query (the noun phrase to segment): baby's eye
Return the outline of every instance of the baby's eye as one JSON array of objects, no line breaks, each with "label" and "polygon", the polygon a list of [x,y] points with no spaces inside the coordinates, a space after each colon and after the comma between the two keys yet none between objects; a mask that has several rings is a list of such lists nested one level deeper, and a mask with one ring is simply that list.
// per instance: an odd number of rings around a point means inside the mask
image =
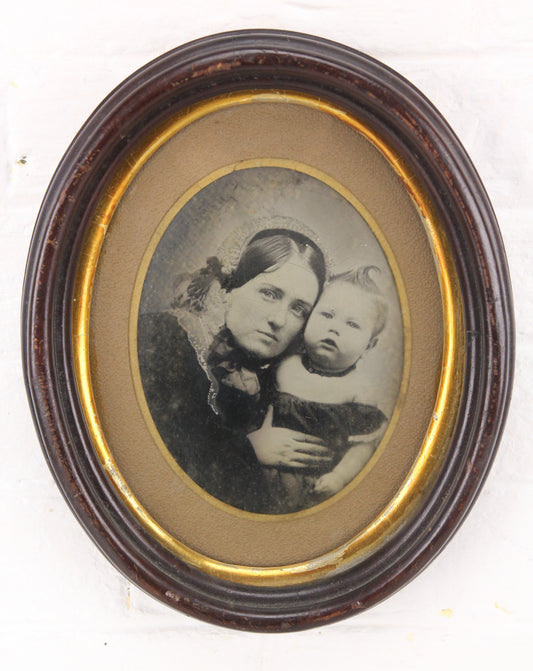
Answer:
[{"label": "baby's eye", "polygon": [[320,313],[324,318],[328,319],[332,319],[333,318],[333,314],[331,312],[323,311]]},{"label": "baby's eye", "polygon": [[347,325],[351,328],[357,329],[361,329],[360,328],[359,324],[353,321],[349,320],[348,322],[347,320]]}]

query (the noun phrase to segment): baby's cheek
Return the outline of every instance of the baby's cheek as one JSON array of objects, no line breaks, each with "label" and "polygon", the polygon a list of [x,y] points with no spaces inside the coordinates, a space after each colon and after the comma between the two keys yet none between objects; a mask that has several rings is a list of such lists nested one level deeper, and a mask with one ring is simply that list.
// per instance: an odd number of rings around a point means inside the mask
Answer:
[{"label": "baby's cheek", "polygon": [[311,356],[315,355],[316,349],[316,341],[314,340],[306,340],[304,337],[304,347],[307,353]]},{"label": "baby's cheek", "polygon": [[315,324],[310,320],[309,320],[304,330],[303,338],[305,344],[311,346],[317,343],[319,339],[317,336],[317,328]]}]

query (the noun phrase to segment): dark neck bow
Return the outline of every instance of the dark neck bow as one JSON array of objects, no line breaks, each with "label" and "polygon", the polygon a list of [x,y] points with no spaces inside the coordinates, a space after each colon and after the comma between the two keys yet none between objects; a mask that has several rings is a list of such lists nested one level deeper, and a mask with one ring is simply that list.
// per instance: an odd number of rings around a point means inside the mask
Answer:
[{"label": "dark neck bow", "polygon": [[210,372],[219,383],[241,390],[252,397],[260,393],[260,384],[258,376],[258,372],[269,365],[248,354],[236,344],[230,331],[226,327],[216,337],[208,353],[207,362]]}]

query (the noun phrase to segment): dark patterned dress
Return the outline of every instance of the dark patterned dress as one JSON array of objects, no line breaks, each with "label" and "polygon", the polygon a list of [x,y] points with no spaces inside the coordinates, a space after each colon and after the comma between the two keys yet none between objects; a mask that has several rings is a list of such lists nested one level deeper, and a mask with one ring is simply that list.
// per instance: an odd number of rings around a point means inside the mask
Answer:
[{"label": "dark patterned dress", "polygon": [[300,510],[317,504],[322,500],[313,493],[314,484],[319,476],[330,471],[339,463],[349,448],[348,440],[351,436],[364,435],[375,432],[386,420],[385,415],[377,407],[358,403],[326,404],[304,400],[284,392],[278,392],[272,401],[274,409],[273,426],[283,427],[321,438],[334,455],[334,461],[326,467],[311,467],[303,469],[285,468],[265,468],[275,511],[285,513]]},{"label": "dark patterned dress", "polygon": [[[142,383],[147,404],[158,432],[171,455],[190,478],[211,495],[235,507],[252,512],[271,512],[269,488],[263,469],[257,460],[252,446],[246,437],[245,427],[262,422],[261,379],[267,372],[265,368],[246,360],[245,354],[234,348],[228,334],[222,334],[213,344],[210,357],[213,373],[209,376],[200,364],[198,356],[187,335],[175,316],[169,313],[141,314],[138,322],[137,345]],[[252,387],[239,385],[238,378],[254,383]],[[230,413],[233,420],[230,424],[225,421],[225,413]],[[219,400],[223,408],[216,406]],[[257,371],[250,370],[255,364]],[[216,387],[221,387],[218,395]]]}]

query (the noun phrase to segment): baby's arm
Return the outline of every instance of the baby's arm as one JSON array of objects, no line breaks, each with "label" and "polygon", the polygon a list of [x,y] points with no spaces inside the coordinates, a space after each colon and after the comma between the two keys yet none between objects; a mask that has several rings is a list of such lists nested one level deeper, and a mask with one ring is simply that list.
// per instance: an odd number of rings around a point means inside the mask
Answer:
[{"label": "baby's arm", "polygon": [[338,492],[356,477],[369,460],[383,437],[387,424],[385,415],[376,407],[374,411],[377,415],[374,420],[378,426],[372,433],[353,435],[348,438],[348,449],[340,461],[334,469],[318,478],[312,491],[320,498],[327,498]]},{"label": "baby's arm", "polygon": [[366,464],[372,455],[376,447],[378,441],[371,442],[361,442],[353,444],[334,469],[318,478],[314,486],[313,493],[322,498],[328,498],[344,488],[347,484],[353,480]]}]

